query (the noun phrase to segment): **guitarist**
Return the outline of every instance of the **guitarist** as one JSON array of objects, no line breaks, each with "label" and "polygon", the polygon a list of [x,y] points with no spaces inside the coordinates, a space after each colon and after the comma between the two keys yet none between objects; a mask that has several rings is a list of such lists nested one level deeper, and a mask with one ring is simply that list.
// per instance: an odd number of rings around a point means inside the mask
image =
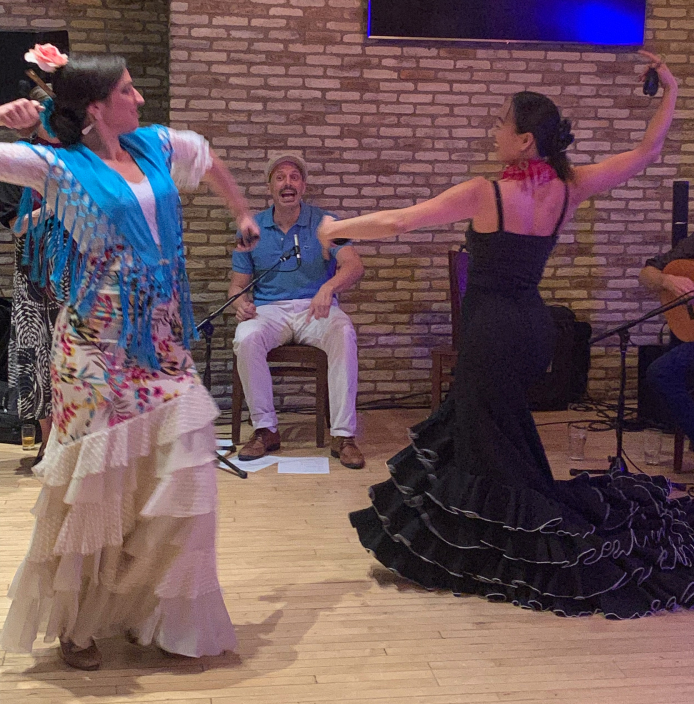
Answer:
[{"label": "guitarist", "polygon": [[[685,342],[671,345],[671,349],[651,364],[647,371],[647,379],[652,388],[661,396],[673,418],[690,440],[694,442],[694,399],[691,393],[691,382],[694,375],[694,342]],[[639,276],[640,282],[650,290],[661,293],[666,292],[675,297],[694,291],[694,281],[687,277],[670,274],[663,271],[670,262],[677,260],[694,260],[694,233],[688,237],[679,241],[671,251],[647,260]]]}]

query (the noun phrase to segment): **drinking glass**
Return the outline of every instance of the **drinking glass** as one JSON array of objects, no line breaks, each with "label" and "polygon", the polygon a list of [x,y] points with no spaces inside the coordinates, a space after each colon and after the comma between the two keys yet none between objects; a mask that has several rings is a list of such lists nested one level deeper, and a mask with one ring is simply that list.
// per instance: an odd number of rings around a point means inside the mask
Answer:
[{"label": "drinking glass", "polygon": [[645,429],[643,432],[643,444],[644,458],[647,465],[659,465],[662,446],[662,431],[655,429]]},{"label": "drinking glass", "polygon": [[24,424],[21,428],[22,449],[27,451],[33,449],[35,445],[36,433],[36,429],[35,425],[31,424]]},{"label": "drinking glass", "polygon": [[569,458],[572,460],[583,460],[585,457],[585,448],[587,437],[587,425],[583,422],[575,422],[568,425]]}]

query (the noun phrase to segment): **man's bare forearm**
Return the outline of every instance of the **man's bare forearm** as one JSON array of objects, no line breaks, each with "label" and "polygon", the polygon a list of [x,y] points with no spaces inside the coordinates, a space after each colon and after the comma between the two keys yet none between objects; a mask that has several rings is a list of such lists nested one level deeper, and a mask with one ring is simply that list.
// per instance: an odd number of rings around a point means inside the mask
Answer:
[{"label": "man's bare forearm", "polygon": [[666,276],[662,271],[652,266],[646,266],[641,271],[639,275],[639,282],[649,290],[657,292],[665,288]]}]

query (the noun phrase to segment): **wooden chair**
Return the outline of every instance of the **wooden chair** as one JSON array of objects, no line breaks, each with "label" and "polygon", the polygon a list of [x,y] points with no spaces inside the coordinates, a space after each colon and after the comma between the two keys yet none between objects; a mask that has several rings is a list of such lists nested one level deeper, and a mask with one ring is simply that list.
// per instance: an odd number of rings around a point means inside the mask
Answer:
[{"label": "wooden chair", "polygon": [[432,388],[431,411],[435,410],[441,405],[443,384],[452,382],[458,353],[458,343],[460,332],[461,302],[466,288],[469,259],[469,253],[465,251],[448,251],[449,278],[451,301],[452,345],[432,348]]},{"label": "wooden chair", "polygon": [[683,473],[682,467],[683,463],[684,448],[686,437],[681,428],[677,427],[674,434],[674,445],[673,468],[674,473],[678,474]]},{"label": "wooden chair", "polygon": [[[306,378],[316,378],[316,447],[325,447],[325,428],[330,426],[328,389],[328,365],[326,353],[315,347],[305,345],[287,344],[276,348],[270,351],[267,357],[272,377],[283,376]],[[232,418],[232,440],[237,446],[240,440],[242,406],[245,396],[237,368],[236,357],[232,353],[233,373]]]}]

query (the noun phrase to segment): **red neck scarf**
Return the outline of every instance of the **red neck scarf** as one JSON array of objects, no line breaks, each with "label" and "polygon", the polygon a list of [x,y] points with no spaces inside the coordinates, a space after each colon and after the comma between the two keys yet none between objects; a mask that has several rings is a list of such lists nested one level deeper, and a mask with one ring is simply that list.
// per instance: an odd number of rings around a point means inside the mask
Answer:
[{"label": "red neck scarf", "polygon": [[530,159],[506,166],[502,174],[501,178],[506,180],[517,181],[529,181],[534,187],[542,185],[558,177],[556,171],[545,161],[541,159]]}]

